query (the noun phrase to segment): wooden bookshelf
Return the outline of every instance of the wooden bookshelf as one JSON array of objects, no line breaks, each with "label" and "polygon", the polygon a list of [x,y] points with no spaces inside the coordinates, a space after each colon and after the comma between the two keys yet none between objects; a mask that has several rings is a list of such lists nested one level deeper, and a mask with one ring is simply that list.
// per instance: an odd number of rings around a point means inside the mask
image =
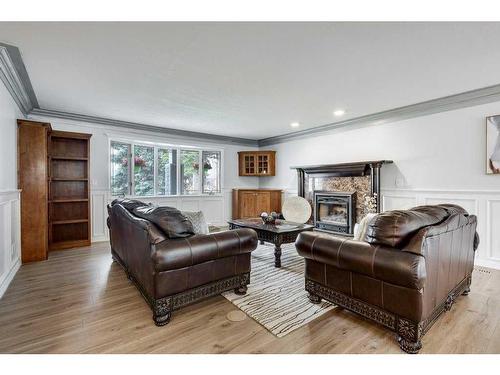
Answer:
[{"label": "wooden bookshelf", "polygon": [[81,246],[89,246],[91,233],[89,187],[89,178],[90,134],[56,131],[49,132],[48,153],[49,175],[48,181],[49,199],[49,250],[57,250]]}]

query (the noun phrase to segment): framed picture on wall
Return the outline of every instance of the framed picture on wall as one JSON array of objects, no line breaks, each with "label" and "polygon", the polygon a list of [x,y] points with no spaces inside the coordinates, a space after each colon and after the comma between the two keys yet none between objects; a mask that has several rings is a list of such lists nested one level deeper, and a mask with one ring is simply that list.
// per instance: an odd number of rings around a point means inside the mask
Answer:
[{"label": "framed picture on wall", "polygon": [[500,115],[493,116],[486,117],[486,133],[487,167],[487,174],[500,174]]}]

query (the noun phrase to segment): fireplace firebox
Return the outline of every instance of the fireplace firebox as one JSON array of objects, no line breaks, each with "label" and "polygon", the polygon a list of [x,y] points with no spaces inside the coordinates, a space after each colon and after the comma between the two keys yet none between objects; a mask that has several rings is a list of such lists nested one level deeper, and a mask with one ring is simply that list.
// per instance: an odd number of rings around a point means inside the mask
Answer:
[{"label": "fireplace firebox", "polygon": [[314,191],[314,225],[317,230],[333,233],[348,234],[348,235],[353,234],[355,219],[355,192],[321,191]]}]

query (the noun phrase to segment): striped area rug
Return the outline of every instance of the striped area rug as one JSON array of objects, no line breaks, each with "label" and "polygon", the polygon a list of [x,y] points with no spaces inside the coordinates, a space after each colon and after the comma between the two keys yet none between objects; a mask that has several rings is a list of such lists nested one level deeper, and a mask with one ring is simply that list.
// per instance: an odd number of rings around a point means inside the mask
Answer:
[{"label": "striped area rug", "polygon": [[335,306],[323,300],[321,304],[317,305],[309,302],[304,286],[304,259],[297,254],[294,244],[287,244],[282,246],[282,268],[274,268],[274,245],[267,243],[259,246],[252,254],[252,267],[250,284],[246,295],[239,296],[232,292],[227,292],[222,295],[277,337],[282,337],[334,308]]}]

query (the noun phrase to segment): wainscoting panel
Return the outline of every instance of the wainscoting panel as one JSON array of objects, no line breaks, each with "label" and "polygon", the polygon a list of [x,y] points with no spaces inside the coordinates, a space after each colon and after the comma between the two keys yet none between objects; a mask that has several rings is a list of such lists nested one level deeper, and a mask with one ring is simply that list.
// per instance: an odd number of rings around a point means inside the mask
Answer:
[{"label": "wainscoting panel", "polygon": [[220,198],[218,199],[213,199],[207,198],[199,201],[200,206],[200,210],[204,213],[205,219],[210,223],[217,223],[222,224],[225,222],[224,217],[224,200]]},{"label": "wainscoting panel", "polygon": [[[161,197],[144,197],[136,198],[145,202],[165,206],[175,207],[180,210],[189,211],[202,211],[208,223],[214,225],[225,225],[228,218],[226,214],[230,213],[230,200],[228,201],[227,197],[231,197],[230,192],[224,191],[222,195],[204,196]],[[114,199],[111,195],[109,190],[95,189],[91,191],[92,238],[92,242],[107,241],[110,239],[106,222],[107,216],[107,211],[106,206]]]},{"label": "wainscoting panel", "polygon": [[107,239],[107,226],[106,221],[107,215],[107,211],[106,207],[107,203],[107,190],[96,190],[92,192],[91,196],[92,228],[92,241],[103,241]]},{"label": "wainscoting panel", "polygon": [[487,240],[489,243],[489,247],[490,253],[488,254],[490,258],[496,260],[500,262],[500,200],[487,200],[487,222],[497,224],[488,227],[487,234]]},{"label": "wainscoting panel", "polygon": [[452,204],[458,205],[464,208],[468,213],[472,214],[477,215],[478,211],[478,199],[468,198],[445,197],[443,198],[430,198],[426,197],[425,200],[425,204],[432,205],[447,203]]},{"label": "wainscoting panel", "polygon": [[21,251],[20,246],[20,194],[19,190],[10,190],[8,191],[0,191],[0,298],[1,298],[19,268],[21,263],[20,258]]},{"label": "wainscoting panel", "polygon": [[382,195],[382,209],[385,211],[389,210],[402,209],[407,209],[416,206],[416,197],[399,196],[389,195]]},{"label": "wainscoting panel", "polygon": [[199,199],[183,198],[182,198],[180,202],[180,210],[185,211],[194,211],[192,212],[200,211],[200,203]]},{"label": "wainscoting panel", "polygon": [[484,191],[464,190],[450,191],[438,190],[382,189],[382,210],[405,209],[418,205],[448,203],[460,205],[470,213],[478,216],[478,222],[477,231],[480,237],[480,244],[476,254],[476,264],[489,267],[500,269],[500,191]]}]

